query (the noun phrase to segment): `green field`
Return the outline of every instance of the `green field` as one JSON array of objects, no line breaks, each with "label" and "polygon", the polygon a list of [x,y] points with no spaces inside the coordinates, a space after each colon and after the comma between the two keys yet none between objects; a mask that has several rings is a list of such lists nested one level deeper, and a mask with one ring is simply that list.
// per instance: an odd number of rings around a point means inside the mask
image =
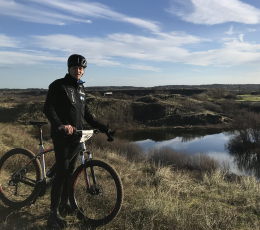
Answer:
[{"label": "green field", "polygon": [[240,99],[235,100],[239,102],[242,101],[260,101],[260,95],[254,95],[249,94],[245,95],[239,95],[236,97]]}]

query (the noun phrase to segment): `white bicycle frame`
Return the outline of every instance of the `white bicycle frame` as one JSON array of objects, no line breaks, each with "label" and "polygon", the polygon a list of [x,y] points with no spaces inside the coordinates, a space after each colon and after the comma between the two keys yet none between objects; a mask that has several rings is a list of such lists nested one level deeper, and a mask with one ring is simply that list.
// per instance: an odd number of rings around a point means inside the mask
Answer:
[{"label": "white bicycle frame", "polygon": [[[86,152],[88,153],[90,159],[92,158],[91,153],[90,151],[86,151],[85,141],[86,141],[92,137],[94,133],[94,130],[77,130],[77,132],[82,132],[82,136],[79,143],[75,149],[74,150],[72,155],[79,151]],[[46,153],[54,150],[54,147],[53,147],[46,149],[45,150],[42,142],[40,145],[40,152],[34,157],[37,158],[40,154],[40,161],[42,170],[43,180],[46,180],[46,176],[45,163],[44,156]],[[81,154],[81,159],[83,164],[85,163],[84,154]]]}]

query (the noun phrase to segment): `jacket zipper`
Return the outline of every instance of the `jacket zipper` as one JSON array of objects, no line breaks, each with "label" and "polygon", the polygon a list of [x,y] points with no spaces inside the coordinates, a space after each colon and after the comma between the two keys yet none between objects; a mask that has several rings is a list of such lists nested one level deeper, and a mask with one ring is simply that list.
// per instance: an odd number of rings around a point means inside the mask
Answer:
[{"label": "jacket zipper", "polygon": [[72,100],[74,104],[75,102],[74,91],[71,89]]}]

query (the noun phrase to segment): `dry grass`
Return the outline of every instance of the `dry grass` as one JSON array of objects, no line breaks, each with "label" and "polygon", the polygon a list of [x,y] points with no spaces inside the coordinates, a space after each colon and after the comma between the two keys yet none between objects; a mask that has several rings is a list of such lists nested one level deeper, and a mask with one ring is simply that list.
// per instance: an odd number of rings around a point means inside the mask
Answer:
[{"label": "dry grass", "polygon": [[172,166],[174,169],[179,170],[190,170],[194,171],[195,170],[201,172],[207,172],[216,171],[220,166],[219,162],[202,153],[193,155],[190,155],[187,153],[178,152],[174,150],[167,147],[162,147],[164,148],[157,149],[153,149],[149,151],[148,156],[149,161],[155,163],[158,167],[159,165],[164,166]]},{"label": "dry grass", "polygon": [[[246,176],[232,182],[226,180],[225,173],[217,170],[210,173],[204,171],[200,180],[194,177],[193,171],[178,170],[170,164],[166,166],[145,161],[128,160],[129,156],[127,154],[130,150],[122,150],[119,155],[116,149],[112,150],[111,146],[107,145],[97,147],[98,143],[97,139],[92,147],[95,153],[94,158],[103,160],[113,165],[121,177],[124,187],[124,202],[121,211],[114,221],[99,229],[108,230],[152,230],[163,229],[168,230],[172,229],[187,230],[199,229],[203,230],[214,229],[260,229],[260,192],[259,182],[253,177]],[[49,190],[44,197],[38,199],[34,205],[17,210],[11,210],[0,204],[0,228],[9,230],[14,229],[48,229],[46,223],[49,211],[50,201]],[[37,143],[37,141],[29,137],[26,129],[9,125],[1,125],[1,140],[4,134],[3,129],[9,130],[10,136],[25,140],[20,147],[29,146],[25,139],[30,140],[27,142]],[[68,229],[84,229],[79,221],[74,217],[66,217],[69,224]],[[4,144],[4,146],[13,147],[13,142]],[[172,158],[178,160],[177,155]],[[116,141],[115,145],[121,146]],[[166,156],[170,158],[170,152]],[[203,161],[201,157],[198,162]]]}]

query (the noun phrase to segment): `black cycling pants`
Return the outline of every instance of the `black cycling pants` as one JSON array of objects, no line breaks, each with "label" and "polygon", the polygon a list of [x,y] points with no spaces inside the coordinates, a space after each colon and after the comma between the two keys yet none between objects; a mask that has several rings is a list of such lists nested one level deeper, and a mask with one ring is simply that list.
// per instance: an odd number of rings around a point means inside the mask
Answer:
[{"label": "black cycling pants", "polygon": [[55,210],[58,208],[60,201],[61,197],[67,199],[69,195],[68,193],[69,191],[68,184],[69,186],[70,179],[75,169],[76,165],[79,156],[79,152],[69,163],[69,156],[71,152],[70,150],[77,144],[79,143],[79,139],[77,137],[76,139],[71,137],[71,136],[65,138],[63,137],[57,136],[53,136],[52,138],[54,146],[55,152],[56,165],[57,165],[56,171],[56,175],[52,184],[51,195],[51,210]]}]

